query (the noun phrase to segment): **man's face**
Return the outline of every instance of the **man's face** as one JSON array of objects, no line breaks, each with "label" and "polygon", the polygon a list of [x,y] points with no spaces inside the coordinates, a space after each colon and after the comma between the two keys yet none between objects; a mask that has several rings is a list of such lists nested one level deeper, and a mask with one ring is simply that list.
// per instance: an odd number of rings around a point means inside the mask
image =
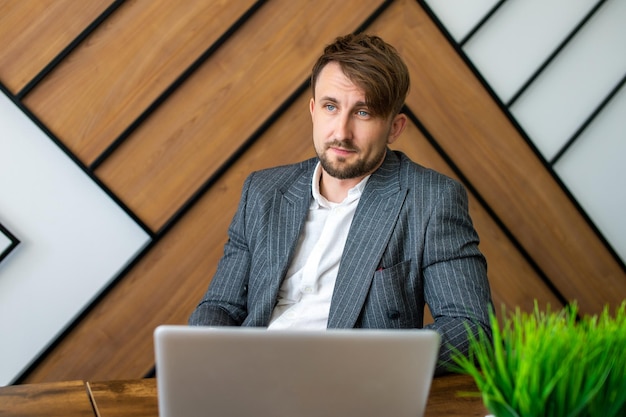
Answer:
[{"label": "man's face", "polygon": [[[366,103],[364,91],[349,80],[344,74],[338,63],[330,62],[322,70],[318,77],[313,98],[309,101],[313,125],[313,136],[314,146],[324,171],[336,179],[360,179],[373,172],[381,165],[386,153],[386,147],[396,139],[404,126],[405,119],[404,115],[398,115],[393,118],[385,118],[371,115]],[[397,124],[397,118],[403,118],[399,130]]]}]

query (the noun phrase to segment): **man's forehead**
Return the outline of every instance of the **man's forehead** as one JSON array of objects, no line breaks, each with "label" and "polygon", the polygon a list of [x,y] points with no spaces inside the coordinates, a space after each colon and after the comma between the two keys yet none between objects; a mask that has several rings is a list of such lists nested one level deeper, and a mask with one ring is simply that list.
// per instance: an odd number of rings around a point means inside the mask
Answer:
[{"label": "man's forehead", "polygon": [[365,94],[364,89],[359,86],[347,77],[339,65],[335,62],[331,62],[324,67],[320,73],[315,88],[315,96],[320,98],[322,97],[331,98],[338,100],[340,94],[349,94],[358,98],[356,99],[365,102]]}]

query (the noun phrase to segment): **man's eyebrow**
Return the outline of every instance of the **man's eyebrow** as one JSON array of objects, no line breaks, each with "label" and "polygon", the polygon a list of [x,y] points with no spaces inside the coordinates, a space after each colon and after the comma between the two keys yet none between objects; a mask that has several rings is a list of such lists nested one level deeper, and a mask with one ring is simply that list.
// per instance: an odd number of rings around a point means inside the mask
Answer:
[{"label": "man's eyebrow", "polygon": [[[336,98],[329,96],[322,96],[319,101],[326,101],[336,103],[338,102]],[[369,107],[367,103],[364,101],[357,101],[354,105],[353,107],[355,108],[360,107]]]}]

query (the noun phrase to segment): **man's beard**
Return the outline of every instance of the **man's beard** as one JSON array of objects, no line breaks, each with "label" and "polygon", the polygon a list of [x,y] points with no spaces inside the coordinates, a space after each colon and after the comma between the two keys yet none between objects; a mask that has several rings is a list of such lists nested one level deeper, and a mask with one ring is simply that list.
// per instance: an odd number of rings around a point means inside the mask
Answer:
[{"label": "man's beard", "polygon": [[[364,160],[360,159],[355,162],[350,164],[346,164],[346,159],[342,157],[337,157],[335,163],[327,157],[325,152],[317,152],[321,164],[324,171],[334,178],[342,180],[363,177],[369,174],[377,168],[385,156],[386,150],[384,147],[381,152],[370,160]],[[340,141],[334,141],[325,145],[325,151],[332,147],[336,147],[347,150],[351,150],[359,151],[350,145]]]}]

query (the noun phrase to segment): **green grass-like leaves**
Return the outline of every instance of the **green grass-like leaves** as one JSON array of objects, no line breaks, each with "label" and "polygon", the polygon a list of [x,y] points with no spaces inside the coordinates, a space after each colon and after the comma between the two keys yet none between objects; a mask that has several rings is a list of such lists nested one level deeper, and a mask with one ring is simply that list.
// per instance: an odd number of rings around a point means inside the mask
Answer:
[{"label": "green grass-like leaves", "polygon": [[501,324],[491,312],[492,342],[481,332],[476,336],[469,332],[470,347],[468,355],[454,354],[455,371],[472,375],[481,393],[486,407],[497,417],[622,417],[626,415],[626,300],[618,307],[613,317],[607,306],[600,315],[587,316],[577,319],[578,309],[576,303],[560,311],[540,311],[536,303],[533,313],[525,313],[517,309],[511,315],[504,311]]}]

